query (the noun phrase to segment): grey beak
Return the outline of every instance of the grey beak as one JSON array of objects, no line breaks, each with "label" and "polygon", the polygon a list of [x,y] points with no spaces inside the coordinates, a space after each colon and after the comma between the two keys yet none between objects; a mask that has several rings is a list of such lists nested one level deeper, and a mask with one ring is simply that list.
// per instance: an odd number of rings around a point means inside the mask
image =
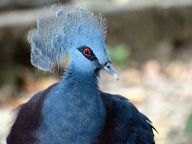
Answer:
[{"label": "grey beak", "polygon": [[104,65],[103,69],[107,71],[108,73],[112,75],[114,79],[119,80],[119,78],[118,74],[113,66],[111,62],[108,62]]}]

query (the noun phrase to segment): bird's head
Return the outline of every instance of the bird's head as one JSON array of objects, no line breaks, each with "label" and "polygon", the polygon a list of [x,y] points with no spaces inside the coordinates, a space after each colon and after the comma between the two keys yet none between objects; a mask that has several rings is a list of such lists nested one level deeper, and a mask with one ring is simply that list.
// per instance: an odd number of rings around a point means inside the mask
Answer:
[{"label": "bird's head", "polygon": [[63,65],[67,63],[68,67],[72,66],[76,71],[84,73],[93,73],[97,72],[101,69],[104,69],[111,74],[114,78],[118,79],[118,75],[112,65],[105,43],[105,36],[106,30],[105,19],[100,15],[96,15],[89,11],[81,8],[75,7],[62,7],[60,6],[54,9],[48,16],[43,16],[38,18],[37,25],[37,29],[30,32],[29,35],[29,41],[31,45],[31,60],[32,64],[42,70],[50,71],[54,71],[63,70]]}]

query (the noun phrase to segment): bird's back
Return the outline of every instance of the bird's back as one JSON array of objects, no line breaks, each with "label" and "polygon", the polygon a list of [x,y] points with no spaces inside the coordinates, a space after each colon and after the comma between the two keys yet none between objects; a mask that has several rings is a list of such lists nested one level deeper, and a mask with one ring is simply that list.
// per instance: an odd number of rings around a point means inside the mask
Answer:
[{"label": "bird's back", "polygon": [[127,99],[121,96],[117,95],[113,95],[106,93],[102,93],[101,91],[101,96],[103,100],[106,107],[107,115],[106,120],[105,127],[103,131],[100,136],[99,136],[95,142],[95,144],[154,144],[154,138],[153,129],[155,130],[150,121],[147,117],[138,111],[134,105],[130,103]]}]

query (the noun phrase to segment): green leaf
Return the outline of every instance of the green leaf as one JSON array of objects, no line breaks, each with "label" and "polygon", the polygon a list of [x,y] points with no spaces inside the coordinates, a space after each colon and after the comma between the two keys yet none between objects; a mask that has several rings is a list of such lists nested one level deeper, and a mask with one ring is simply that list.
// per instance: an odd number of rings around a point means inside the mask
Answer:
[{"label": "green leaf", "polygon": [[114,63],[118,65],[123,66],[127,64],[128,59],[130,55],[130,51],[128,47],[124,45],[119,45],[117,46],[109,46],[109,50],[112,61]]},{"label": "green leaf", "polygon": [[192,135],[192,114],[191,114],[186,125],[186,128],[185,129],[188,134]]}]

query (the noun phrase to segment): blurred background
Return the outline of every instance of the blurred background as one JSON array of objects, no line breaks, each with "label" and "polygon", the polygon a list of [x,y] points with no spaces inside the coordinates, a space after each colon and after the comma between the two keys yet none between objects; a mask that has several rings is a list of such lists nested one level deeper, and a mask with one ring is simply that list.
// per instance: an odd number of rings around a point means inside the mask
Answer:
[{"label": "blurred background", "polygon": [[144,113],[151,119],[159,133],[155,138],[157,144],[192,144],[192,0],[91,0],[78,0],[74,1],[66,0],[0,0],[0,144],[5,144],[5,139],[10,127],[13,114],[12,110],[20,104],[25,102],[36,92],[41,89],[45,88],[58,80],[58,78],[34,68],[30,63],[30,47],[27,41],[27,34],[29,30],[35,27],[36,17],[40,14],[45,13],[50,10],[51,5],[54,3],[73,4],[85,6],[95,11],[102,12],[108,20],[108,26],[107,43],[113,62],[118,70],[120,76],[120,80],[116,81],[103,71],[100,80],[101,89],[113,93],[118,93],[125,96],[138,107],[139,110]]}]

